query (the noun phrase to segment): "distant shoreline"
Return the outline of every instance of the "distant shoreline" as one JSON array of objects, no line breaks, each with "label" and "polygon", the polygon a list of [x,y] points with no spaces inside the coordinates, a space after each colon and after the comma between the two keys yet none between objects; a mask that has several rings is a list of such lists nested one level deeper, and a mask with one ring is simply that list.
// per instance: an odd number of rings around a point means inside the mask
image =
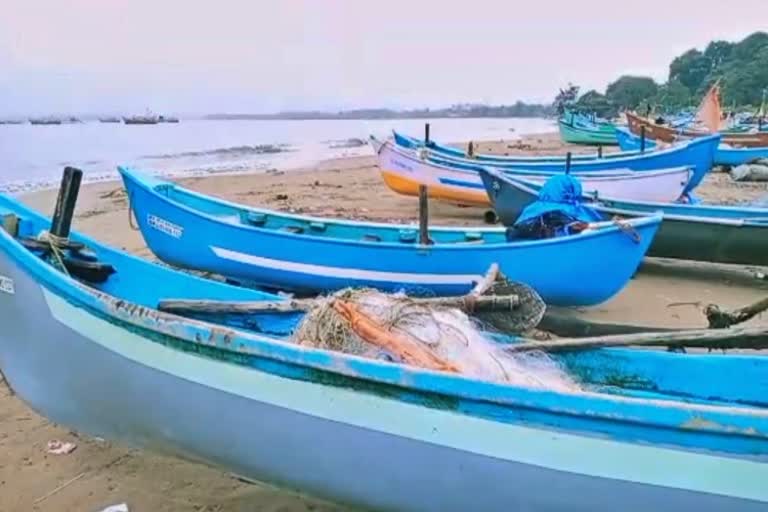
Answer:
[{"label": "distant shoreline", "polygon": [[206,115],[201,118],[207,120],[394,120],[399,119],[476,118],[550,118],[555,115],[554,108],[550,105],[545,105],[519,103],[509,106],[493,106],[477,105],[436,109],[397,110],[385,109],[362,109],[336,112],[318,111],[294,111],[265,114],[231,113],[219,113]]}]

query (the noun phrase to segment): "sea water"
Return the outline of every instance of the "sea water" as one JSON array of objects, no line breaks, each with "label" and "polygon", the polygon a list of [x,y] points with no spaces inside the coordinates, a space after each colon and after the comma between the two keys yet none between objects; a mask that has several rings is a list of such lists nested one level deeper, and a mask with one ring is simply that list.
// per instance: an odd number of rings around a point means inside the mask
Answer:
[{"label": "sea water", "polygon": [[[416,136],[423,136],[425,119],[375,120],[318,120],[296,121],[281,120],[239,121],[183,120],[178,124],[131,125],[90,122],[56,125],[0,125],[0,192],[15,193],[57,185],[63,168],[68,165],[82,168],[86,181],[115,179],[117,165],[133,166],[165,176],[191,176],[218,173],[256,172],[271,169],[285,170],[304,167],[333,157],[373,155],[372,149],[367,144],[358,145],[372,134],[387,138],[393,129]],[[522,134],[549,132],[555,128],[553,121],[541,119],[526,119],[484,118],[480,119],[446,118],[429,120],[432,138],[439,141],[493,140],[513,139]]]}]

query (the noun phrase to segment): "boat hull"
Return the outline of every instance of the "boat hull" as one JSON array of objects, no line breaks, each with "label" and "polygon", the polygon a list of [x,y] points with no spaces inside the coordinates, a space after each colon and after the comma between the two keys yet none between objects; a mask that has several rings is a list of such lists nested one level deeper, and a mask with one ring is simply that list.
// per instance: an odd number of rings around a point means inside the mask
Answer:
[{"label": "boat hull", "polygon": [[[713,165],[715,153],[720,140],[720,134],[683,142],[662,150],[644,153],[634,152],[603,158],[586,159],[576,158],[571,163],[571,172],[589,172],[644,171],[666,169],[687,166],[693,168],[693,174],[685,192],[689,192],[696,188]],[[435,151],[436,157],[429,154],[428,158],[444,165],[467,166],[489,165],[506,170],[522,170],[528,172],[566,172],[566,162],[552,157],[534,158],[523,160],[514,157],[506,158],[494,158],[492,164],[488,163],[489,159],[479,160],[458,157],[442,150]],[[414,144],[406,140],[406,144]]]},{"label": "boat hull", "polygon": [[[383,242],[396,239],[405,227],[360,223],[333,223],[339,235],[357,238],[335,238],[321,234],[311,235],[312,223],[307,223],[310,233],[306,235],[244,225],[238,215],[217,216],[203,213],[168,198],[156,188],[141,181],[132,171],[120,169],[139,226],[150,249],[163,261],[182,267],[214,272],[244,282],[272,289],[284,289],[304,294],[332,291],[347,287],[373,287],[388,291],[404,290],[415,295],[462,295],[468,293],[494,263],[511,280],[526,283],[535,289],[549,305],[592,305],[605,301],[623,288],[636,270],[660,222],[659,218],[644,221],[636,227],[643,235],[638,244],[615,227],[593,233],[554,239],[507,243],[502,229],[487,230],[494,240],[484,238],[483,231],[443,229],[431,231],[436,237],[441,232],[460,234],[462,242],[421,245],[414,242]],[[197,207],[213,211],[218,207],[215,199],[198,195],[193,199]],[[590,262],[599,256],[607,268],[598,268]],[[579,277],[571,280],[559,279],[560,272]],[[378,236],[379,241],[360,240],[366,235]],[[304,222],[287,215],[287,223]],[[541,270],[556,267],[558,272]],[[238,207],[244,214],[246,207]]]},{"label": "boat hull", "polygon": [[[665,214],[663,222],[648,251],[647,256],[733,264],[768,265],[768,214],[761,223],[758,219],[746,222],[737,218],[708,218],[704,216],[688,215],[680,215],[678,211],[688,208],[683,205],[668,205],[668,211],[660,205],[652,205],[639,209],[637,205],[631,206],[621,202],[603,198],[601,202],[605,206],[597,209],[609,216],[618,215],[629,218],[636,218],[663,210]],[[536,195],[519,188],[511,186],[484,173],[485,185],[492,194],[494,208],[502,223],[512,225],[526,206],[536,201]]]},{"label": "boat hull", "polygon": [[[477,171],[439,165],[426,160],[417,158],[415,154],[394,148],[391,144],[385,143],[378,152],[378,165],[385,184],[392,190],[403,195],[418,196],[420,184],[427,186],[429,197],[448,202],[467,205],[490,206],[490,201]],[[585,192],[601,196],[625,198],[646,201],[674,201],[680,198],[690,179],[690,171],[684,168],[670,170],[639,172],[628,172],[611,176],[606,173],[577,174]],[[513,170],[508,173],[542,185],[551,174],[547,173],[529,173]]]},{"label": "boat hull", "polygon": [[561,120],[558,123],[561,139],[565,142],[574,144],[593,145],[618,145],[615,134],[612,131],[608,132],[601,130],[593,130],[569,124]]},{"label": "boat hull", "polygon": [[[768,159],[768,147],[751,147],[737,148],[720,145],[715,152],[714,165],[721,165],[736,166],[748,163],[760,159]],[[639,149],[641,145],[640,138],[627,130],[617,129],[617,139],[622,150],[626,151],[630,151]],[[656,146],[655,140],[650,139],[646,139],[646,148],[651,149]]]},{"label": "boat hull", "polygon": [[[685,130],[679,131],[667,126],[657,125],[649,120],[628,112],[626,114],[629,130],[634,134],[640,136],[645,128],[645,135],[649,138],[658,140],[669,143],[677,141],[682,137],[702,137],[710,135],[704,132]],[[722,133],[722,142],[730,145],[744,147],[768,147],[768,132],[759,132],[755,133]]]},{"label": "boat hull", "polygon": [[[206,463],[249,478],[292,488],[340,502],[383,511],[443,512],[528,510],[534,512],[584,512],[645,511],[650,509],[750,512],[764,510],[768,499],[738,480],[743,465],[751,465],[750,479],[765,480],[765,464],[702,453],[661,448],[477,418],[446,406],[406,403],[391,394],[377,394],[374,388],[348,388],[306,380],[319,375],[272,359],[266,367],[283,375],[220,361],[174,347],[174,338],[123,326],[117,318],[107,319],[38,282],[4,252],[0,250],[0,276],[13,283],[13,293],[0,292],[0,366],[11,386],[30,406],[53,421],[82,432],[141,448]],[[713,482],[719,493],[702,491]]]}]

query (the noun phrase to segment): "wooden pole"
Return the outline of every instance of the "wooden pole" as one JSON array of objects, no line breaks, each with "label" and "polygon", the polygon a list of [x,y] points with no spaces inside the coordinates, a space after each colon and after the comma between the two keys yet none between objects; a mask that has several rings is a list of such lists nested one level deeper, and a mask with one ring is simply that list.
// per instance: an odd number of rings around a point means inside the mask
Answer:
[{"label": "wooden pole", "polygon": [[633,346],[672,346],[693,347],[713,349],[761,349],[768,348],[768,327],[733,327],[726,329],[700,329],[669,332],[655,332],[580,338],[564,338],[547,341],[530,341],[509,346],[504,349],[509,352],[523,352],[537,350],[552,352],[587,350],[606,347]]},{"label": "wooden pole", "polygon": [[428,218],[429,214],[428,207],[428,191],[427,186],[422,184],[423,185],[419,185],[419,242],[423,245],[427,245],[430,243],[428,227]]},{"label": "wooden pole", "polygon": [[430,123],[425,123],[425,144],[428,144],[430,141]]},{"label": "wooden pole", "polygon": [[[158,310],[179,315],[200,314],[214,315],[227,314],[236,314],[243,315],[273,313],[306,313],[318,302],[313,299],[299,299],[287,301],[247,301],[237,302],[206,300],[163,299],[159,302]],[[505,312],[517,310],[521,304],[521,298],[516,295],[490,295],[484,296],[479,293],[472,292],[465,296],[421,298],[408,298],[412,302],[429,307],[457,308],[469,314],[488,312]]]},{"label": "wooden pole", "polygon": [[641,153],[644,153],[646,144],[646,128],[643,124],[643,126],[641,126]]},{"label": "wooden pole", "polygon": [[572,152],[568,152],[566,156],[566,165],[565,172],[566,174],[570,174],[571,168]]},{"label": "wooden pole", "polygon": [[68,239],[80,185],[82,178],[82,171],[73,167],[68,166],[64,170],[51,226],[50,233],[60,239]]}]

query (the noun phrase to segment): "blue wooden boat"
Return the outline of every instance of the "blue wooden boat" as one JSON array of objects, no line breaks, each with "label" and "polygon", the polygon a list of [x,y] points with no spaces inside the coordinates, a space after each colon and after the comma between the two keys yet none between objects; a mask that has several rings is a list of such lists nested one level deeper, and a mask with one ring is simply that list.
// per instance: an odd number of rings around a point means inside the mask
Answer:
[{"label": "blue wooden boat", "polygon": [[[490,206],[490,202],[478,173],[481,163],[460,164],[450,161],[443,165],[444,159],[432,156],[423,157],[424,150],[411,150],[400,147],[388,141],[376,146],[377,140],[371,139],[377,150],[377,163],[384,182],[391,190],[403,195],[418,196],[420,186],[427,186],[430,198],[462,205]],[[660,201],[675,201],[680,199],[690,180],[691,172],[686,166],[672,169],[639,172],[629,171],[614,172],[604,171],[573,171],[573,175],[578,176],[585,190],[607,196],[637,200]],[[527,171],[516,169],[504,169],[505,173],[524,179],[543,183],[557,172]]]},{"label": "blue wooden boat", "polygon": [[[733,264],[768,265],[768,209],[720,206],[642,202],[621,200],[604,197],[597,198],[585,196],[583,202],[605,219],[615,217],[638,218],[663,212],[664,220],[647,254],[649,256]],[[481,172],[482,179],[498,217],[506,225],[513,225],[524,208],[537,200],[540,184],[517,179],[491,169],[486,169]]]},{"label": "blue wooden boat", "polygon": [[[676,144],[663,150],[643,153],[637,152],[620,157],[602,158],[588,160],[572,159],[571,171],[614,171],[624,169],[636,171],[645,171],[688,166],[693,168],[693,175],[685,191],[687,193],[693,191],[713,165],[715,152],[720,140],[720,135],[714,135]],[[565,172],[566,162],[561,156],[559,160],[552,159],[536,161],[537,156],[526,160],[518,160],[514,157],[496,157],[496,160],[484,159],[483,161],[492,162],[493,166],[502,169],[521,169],[529,171]],[[434,147],[435,154],[429,152],[429,158],[435,158],[443,165],[477,165],[482,156],[476,155],[473,159],[458,157],[447,152],[443,152],[441,148]],[[402,136],[395,141],[402,140]]]},{"label": "blue wooden boat", "polygon": [[[764,511],[768,505],[768,358],[753,355],[683,354],[649,350],[605,349],[555,355],[566,370],[578,379],[585,391],[567,393],[490,382],[295,345],[272,336],[163,313],[154,308],[166,297],[201,297],[256,301],[269,295],[205,280],[140,260],[76,234],[70,238],[85,243],[97,259],[117,270],[103,283],[84,282],[64,274],[0,228],[0,369],[17,396],[50,420],[91,435],[216,466],[239,475],[367,509],[407,512],[525,511],[536,512],[680,510],[746,512]],[[0,195],[0,215],[16,215],[19,237],[34,236],[51,226],[47,219]],[[262,319],[252,325],[283,331],[277,320]]]},{"label": "blue wooden boat", "polygon": [[[725,144],[720,144],[715,152],[714,165],[723,165],[736,166],[751,162],[760,159],[768,159],[768,147],[731,147]],[[623,128],[617,128],[617,139],[622,150],[625,151],[632,151],[639,150],[642,144],[640,137],[635,135],[627,129]],[[646,138],[645,145],[646,149],[651,150],[656,149],[656,142],[652,139]]]},{"label": "blue wooden boat", "polygon": [[[507,241],[505,229],[479,229],[433,228],[429,232],[433,245],[419,245],[415,226],[352,222],[304,217],[245,207],[195,193],[126,168],[120,169],[130,202],[147,245],[162,261],[182,267],[210,271],[257,286],[303,293],[325,292],[351,286],[375,287],[387,291],[404,290],[412,294],[459,295],[466,294],[494,262],[510,280],[527,284],[536,290],[548,305],[589,305],[603,302],[621,290],[635,272],[661,221],[660,216],[634,221],[642,240],[636,243],[615,226],[607,226],[592,233],[539,241]],[[595,257],[603,261],[600,266],[594,265]],[[567,274],[573,279],[561,279]]]}]

